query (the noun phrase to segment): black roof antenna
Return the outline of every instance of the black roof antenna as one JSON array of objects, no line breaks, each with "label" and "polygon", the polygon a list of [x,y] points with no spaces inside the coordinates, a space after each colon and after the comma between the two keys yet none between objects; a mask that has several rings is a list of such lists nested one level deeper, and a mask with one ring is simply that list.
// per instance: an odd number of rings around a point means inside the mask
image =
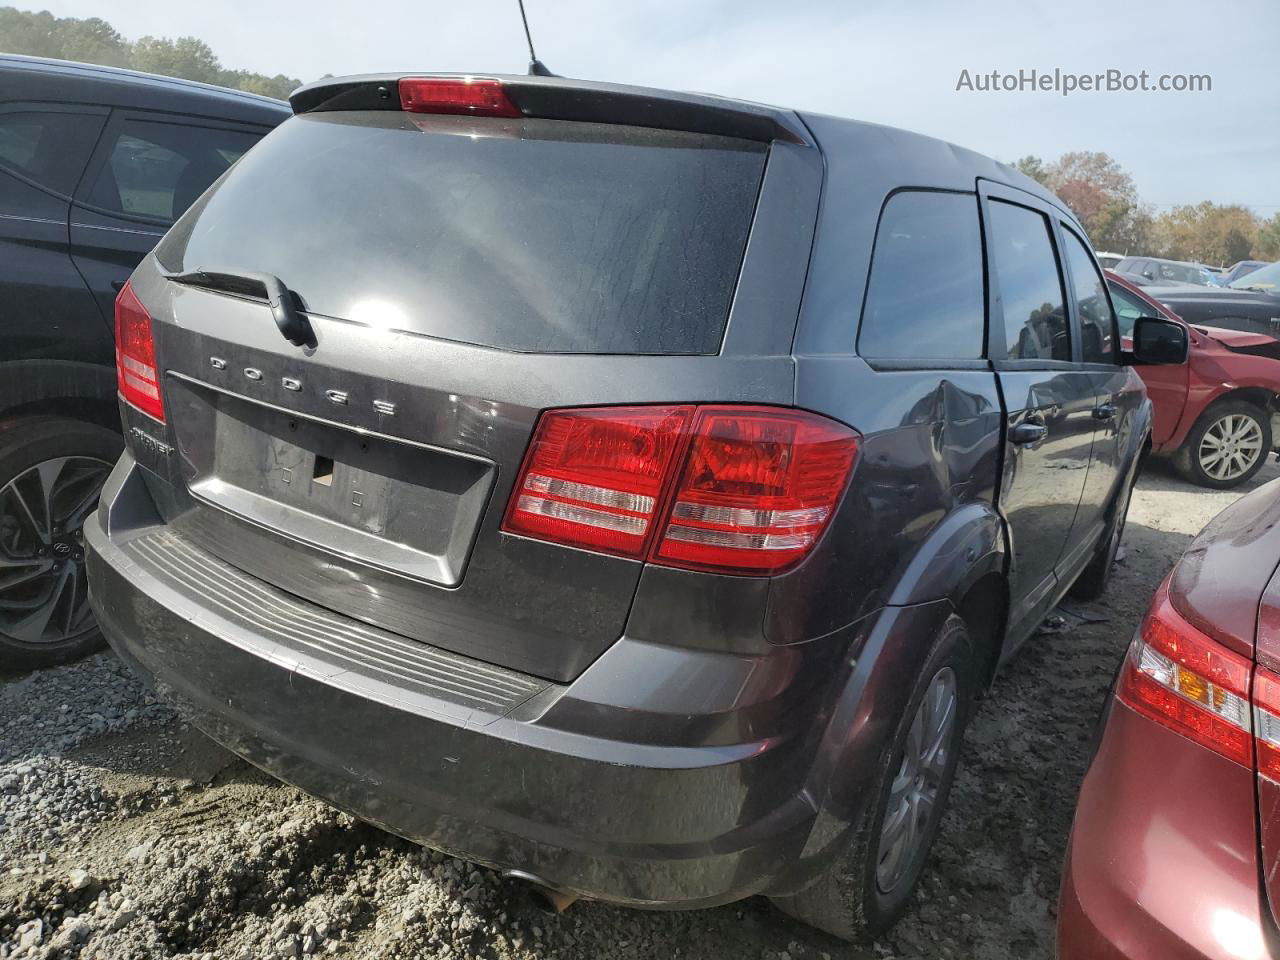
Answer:
[{"label": "black roof antenna", "polygon": [[524,6],[524,0],[518,0],[521,15],[530,55],[530,62],[528,68],[528,74],[532,76],[556,76],[536,56]]}]

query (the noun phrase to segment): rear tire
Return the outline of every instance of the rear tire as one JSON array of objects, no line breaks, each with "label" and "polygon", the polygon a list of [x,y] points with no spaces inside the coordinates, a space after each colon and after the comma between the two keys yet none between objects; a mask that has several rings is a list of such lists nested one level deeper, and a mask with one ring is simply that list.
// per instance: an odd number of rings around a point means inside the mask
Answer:
[{"label": "rear tire", "polygon": [[[813,884],[795,895],[772,898],[777,907],[794,918],[842,939],[867,941],[879,937],[896,922],[909,905],[941,822],[975,693],[973,654],[966,624],[953,614],[940,630],[895,731],[888,758],[873,786],[875,800],[846,846]],[[952,722],[933,742],[921,733],[928,728],[937,732],[935,703],[950,685]],[[902,838],[900,823],[915,826],[906,847],[897,846],[895,838]],[[932,801],[925,806],[923,794],[912,795],[913,784],[917,792],[932,786]]]},{"label": "rear tire", "polygon": [[104,642],[86,602],[81,537],[82,524],[92,517],[102,485],[123,449],[122,437],[104,427],[65,417],[39,416],[14,420],[0,427],[0,672],[15,672],[68,662],[100,648]]},{"label": "rear tire", "polygon": [[1273,440],[1269,413],[1254,404],[1241,400],[1226,400],[1211,405],[1201,416],[1174,457],[1175,465],[1188,480],[1199,485],[1215,489],[1228,489],[1247,482],[1262,468],[1271,452]]}]

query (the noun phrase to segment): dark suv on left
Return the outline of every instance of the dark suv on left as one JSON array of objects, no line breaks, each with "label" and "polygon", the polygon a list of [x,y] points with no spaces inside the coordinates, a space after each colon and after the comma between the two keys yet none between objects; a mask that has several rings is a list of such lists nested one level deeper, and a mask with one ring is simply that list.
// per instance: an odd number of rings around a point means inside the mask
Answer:
[{"label": "dark suv on left", "polygon": [[115,397],[113,303],[129,274],[169,227],[214,180],[290,112],[280,101],[202,84],[110,68],[0,54],[0,669],[22,669],[70,659],[101,643],[87,603],[79,530],[122,447]]}]

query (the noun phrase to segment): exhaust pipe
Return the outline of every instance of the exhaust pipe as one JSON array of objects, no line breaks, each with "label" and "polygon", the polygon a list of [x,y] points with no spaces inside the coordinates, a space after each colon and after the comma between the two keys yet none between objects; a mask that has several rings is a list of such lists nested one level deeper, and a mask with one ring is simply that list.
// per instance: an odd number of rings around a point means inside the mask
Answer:
[{"label": "exhaust pipe", "polygon": [[535,905],[546,913],[560,914],[567,910],[579,897],[553,888],[536,875],[520,870],[507,870],[502,873],[503,878],[521,881],[525,884]]}]

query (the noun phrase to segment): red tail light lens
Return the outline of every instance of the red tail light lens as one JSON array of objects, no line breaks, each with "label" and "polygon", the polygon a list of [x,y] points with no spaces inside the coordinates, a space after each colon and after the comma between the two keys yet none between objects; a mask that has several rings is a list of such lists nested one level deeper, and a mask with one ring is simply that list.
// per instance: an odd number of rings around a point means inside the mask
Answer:
[{"label": "red tail light lens", "polygon": [[842,425],[807,412],[765,407],[663,406],[602,408],[548,411],[540,420],[513,493],[503,527],[507,532],[673,566],[761,575],[778,572],[805,557],[827,527],[851,474],[859,435]]},{"label": "red tail light lens", "polygon": [[690,449],[675,491],[668,521],[653,554],[656,562],[701,569],[765,573],[778,571],[806,555],[825,529],[844,490],[857,449],[857,435],[847,427],[807,413],[755,407],[703,407],[697,413]]},{"label": "red tail light lens", "polygon": [[1242,765],[1252,766],[1252,740],[1249,699],[1251,661],[1215,642],[1181,617],[1169,602],[1167,583],[1160,587],[1122,671],[1116,696],[1139,713]]},{"label": "red tail light lens", "polygon": [[408,77],[400,79],[398,85],[401,107],[405,112],[498,117],[521,117],[521,113],[508,97],[501,82],[495,79],[469,77],[457,78]]},{"label": "red tail light lens", "polygon": [[125,401],[157,420],[164,422],[164,412],[156,361],[151,317],[133,292],[130,284],[126,283],[117,296],[115,306],[118,389]]},{"label": "red tail light lens", "polygon": [[512,497],[504,527],[509,532],[630,557],[643,557],[671,465],[680,447],[694,408],[687,406],[661,406],[550,411],[541,418]]}]

